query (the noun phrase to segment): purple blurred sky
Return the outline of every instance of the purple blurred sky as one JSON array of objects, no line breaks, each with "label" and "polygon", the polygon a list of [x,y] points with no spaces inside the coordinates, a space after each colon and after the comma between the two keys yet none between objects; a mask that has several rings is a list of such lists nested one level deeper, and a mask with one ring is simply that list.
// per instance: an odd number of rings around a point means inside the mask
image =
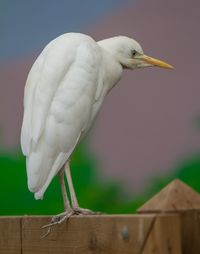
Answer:
[{"label": "purple blurred sky", "polygon": [[[172,1],[160,0],[138,0],[136,1],[125,1],[123,5],[116,4],[112,0],[106,9],[104,1],[99,13],[98,11],[81,26],[81,20],[74,29],[87,33],[98,39],[120,34],[131,36],[141,43],[146,54],[165,60],[176,67],[173,71],[152,68],[133,71],[126,71],[120,83],[108,96],[91,134],[91,145],[98,157],[105,175],[117,177],[134,189],[139,189],[150,176],[167,171],[179,160],[185,156],[200,149],[200,135],[195,128],[195,119],[200,114],[199,55],[200,36],[199,29],[200,16],[199,14],[200,4],[198,0],[185,1],[177,0]],[[15,49],[15,37],[9,47],[4,41],[5,52],[1,52],[0,78],[1,90],[0,99],[1,103],[0,112],[0,124],[3,135],[2,143],[8,147],[16,146],[19,142],[19,136],[21,124],[23,89],[27,74],[35,58],[36,52],[40,52],[44,44],[57,35],[64,32],[64,27],[58,30],[54,27],[45,35],[35,26],[33,36],[41,35],[41,40],[32,41],[29,34],[25,40],[27,45],[24,52],[21,48],[18,53]],[[16,49],[20,41],[16,38]],[[66,26],[65,32],[69,31]],[[61,25],[57,21],[57,26]],[[69,30],[73,29],[72,25]]]}]

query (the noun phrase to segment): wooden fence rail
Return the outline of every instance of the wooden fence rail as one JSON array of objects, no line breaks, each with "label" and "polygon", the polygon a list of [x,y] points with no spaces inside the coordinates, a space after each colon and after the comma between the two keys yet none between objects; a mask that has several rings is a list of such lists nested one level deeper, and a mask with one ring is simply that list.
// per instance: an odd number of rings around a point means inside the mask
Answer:
[{"label": "wooden fence rail", "polygon": [[86,216],[72,217],[66,222],[53,228],[51,233],[47,237],[40,239],[45,232],[41,227],[50,222],[50,217],[46,216],[30,216],[16,217],[12,216],[6,217],[0,217],[0,254],[62,254],[130,254],[200,254],[200,195],[178,180],[175,180],[138,210],[138,214],[132,215],[106,215]]}]

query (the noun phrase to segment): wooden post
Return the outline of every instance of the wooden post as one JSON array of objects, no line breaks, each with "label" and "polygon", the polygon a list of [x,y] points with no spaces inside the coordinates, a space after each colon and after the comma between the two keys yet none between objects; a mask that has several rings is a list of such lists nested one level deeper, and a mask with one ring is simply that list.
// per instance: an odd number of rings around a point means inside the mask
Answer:
[{"label": "wooden post", "polygon": [[159,215],[162,214],[169,214],[173,213],[178,215],[181,223],[181,231],[180,231],[182,251],[183,254],[200,254],[200,195],[188,186],[179,180],[177,179],[173,181],[140,208],[138,211],[139,214],[149,214],[151,213]]},{"label": "wooden post", "polygon": [[110,215],[80,216],[72,217],[67,221],[60,225],[53,227],[52,232],[46,237],[41,240],[41,236],[46,232],[41,226],[49,223],[51,217],[47,216],[0,217],[0,254],[51,254],[55,253],[64,254],[152,254],[200,254],[200,219],[199,215],[200,207],[200,195],[178,180],[175,180],[149,201],[141,207],[136,215]]},{"label": "wooden post", "polygon": [[49,222],[51,218],[43,216],[5,217],[0,217],[0,253],[5,254],[53,254],[57,253],[62,254],[96,254],[166,254],[181,254],[180,249],[180,228],[179,217],[173,214],[163,215],[146,214],[144,215],[117,215],[87,216],[71,217],[69,221],[54,227],[49,235],[41,240],[41,236],[46,232],[40,228]]},{"label": "wooden post", "polygon": [[[110,215],[112,216],[104,215],[100,216],[95,216],[73,217],[68,222],[54,228],[52,233],[46,238],[40,240],[41,232],[41,226],[49,221],[47,219],[41,218],[36,221],[37,219],[28,217],[23,220],[23,228],[22,232],[23,246],[23,253],[30,254],[36,253],[45,254],[57,253],[61,254],[68,253],[86,253],[90,254],[94,253],[103,254],[159,254],[181,254],[179,247],[180,245],[180,241],[178,233],[180,229],[177,216],[172,215],[162,216],[158,216],[156,220],[154,215]],[[150,251],[151,245],[151,238],[149,238],[149,232],[152,231],[152,226],[156,237],[157,237],[156,245],[160,247],[156,250],[153,247]],[[161,237],[161,229],[166,225],[165,235]],[[171,221],[173,226],[169,227],[168,226]],[[166,251],[171,247],[171,252]]]}]

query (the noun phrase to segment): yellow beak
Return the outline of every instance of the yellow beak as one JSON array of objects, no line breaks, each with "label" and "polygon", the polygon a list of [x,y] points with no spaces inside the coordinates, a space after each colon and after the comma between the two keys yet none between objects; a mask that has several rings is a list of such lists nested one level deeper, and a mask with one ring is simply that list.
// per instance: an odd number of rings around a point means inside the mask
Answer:
[{"label": "yellow beak", "polygon": [[146,55],[143,55],[141,59],[148,63],[149,64],[151,64],[153,66],[157,66],[163,68],[171,69],[175,68],[171,65],[163,61],[150,57]]}]

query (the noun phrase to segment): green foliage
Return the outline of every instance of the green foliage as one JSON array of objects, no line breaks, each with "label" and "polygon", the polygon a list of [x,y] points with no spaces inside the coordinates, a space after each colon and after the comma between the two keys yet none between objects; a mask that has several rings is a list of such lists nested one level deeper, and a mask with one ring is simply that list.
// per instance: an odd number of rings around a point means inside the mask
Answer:
[{"label": "green foliage", "polygon": [[156,177],[153,178],[150,184],[145,193],[146,195],[147,200],[151,197],[157,193],[169,183],[174,179],[178,178],[179,179],[184,182],[198,192],[200,192],[200,153],[198,153],[193,155],[189,156],[181,161],[181,162],[177,163],[173,169],[171,169],[167,175],[160,175]]},{"label": "green foliage", "polygon": [[[10,153],[0,154],[0,215],[47,214],[55,214],[63,211],[63,206],[60,187],[56,176],[45,194],[44,200],[40,201],[35,200],[32,193],[30,193],[27,187],[26,171],[25,166],[25,158],[20,154]],[[118,210],[123,203],[122,200],[122,192],[119,185],[107,182],[104,180],[102,181],[100,176],[98,176],[95,165],[96,163],[94,157],[88,151],[88,149],[86,142],[78,147],[71,160],[71,166],[72,176],[74,180],[76,192],[81,206],[104,212],[113,212]]]},{"label": "green foliage", "polygon": [[183,181],[193,188],[197,191],[200,192],[200,155],[198,154],[196,154],[186,159],[182,162],[180,163],[175,172],[175,176]]},{"label": "green foliage", "polygon": [[[89,208],[95,211],[100,211],[108,213],[132,213],[140,206],[152,196],[159,191],[174,178],[178,178],[185,182],[195,189],[200,192],[200,158],[199,154],[190,157],[178,164],[175,168],[170,171],[170,174],[153,178],[150,184],[146,188],[143,193],[130,199],[127,198],[128,196],[123,190],[120,184],[111,182],[102,178],[98,169],[96,160],[90,151],[89,152],[86,142],[78,147],[71,160],[71,169],[77,195],[81,206],[84,207]],[[59,183],[56,176],[45,194],[44,200],[37,202],[27,188],[25,164],[25,158],[20,154],[12,153],[0,154],[0,215],[49,214],[56,214],[63,211],[63,207]]]}]

